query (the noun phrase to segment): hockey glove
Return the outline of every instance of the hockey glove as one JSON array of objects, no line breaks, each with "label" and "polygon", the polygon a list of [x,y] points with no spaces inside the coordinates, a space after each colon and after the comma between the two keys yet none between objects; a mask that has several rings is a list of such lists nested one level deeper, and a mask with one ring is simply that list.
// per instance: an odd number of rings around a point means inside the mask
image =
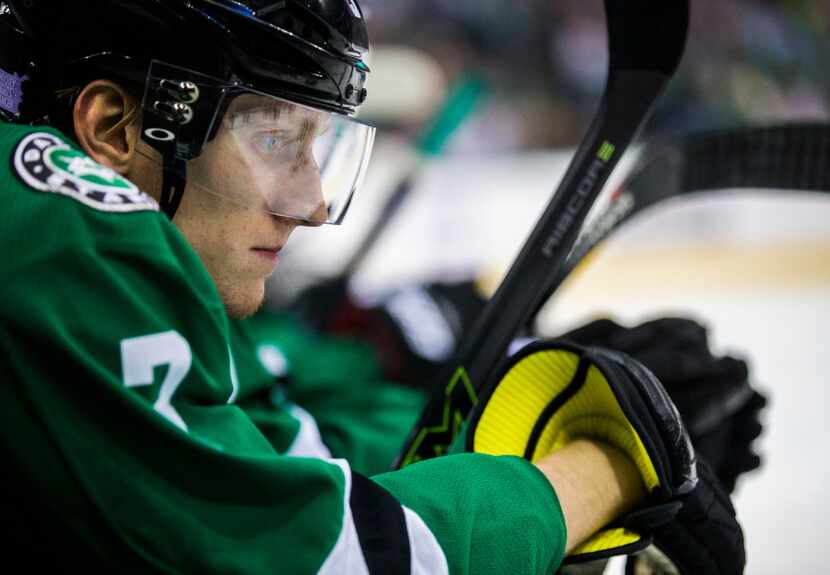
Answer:
[{"label": "hockey glove", "polygon": [[724,575],[742,572],[745,561],[745,554],[743,534],[736,521],[734,508],[727,493],[719,483],[713,472],[703,459],[698,459],[698,486],[695,491],[683,500],[683,506],[674,520],[658,527],[651,533],[655,544],[634,557],[629,557],[626,564],[626,575],[663,574],[693,574]]},{"label": "hockey glove", "polygon": [[[565,563],[591,560],[639,551],[667,530],[687,535],[693,533],[704,538],[695,541],[696,552],[705,552],[721,570],[713,573],[733,574],[742,573],[744,560],[742,532],[727,499],[712,498],[713,490],[707,476],[699,481],[694,451],[677,411],[659,381],[643,366],[626,355],[599,348],[588,348],[556,340],[532,343],[511,359],[497,385],[482,397],[473,412],[467,437],[467,450],[498,455],[519,455],[533,461],[560,449],[574,439],[587,437],[614,445],[628,455],[637,468],[650,495],[645,505],[597,533],[565,559]],[[706,573],[687,569],[685,564],[679,564],[682,573]]]},{"label": "hockey glove", "polygon": [[753,448],[753,442],[762,433],[760,414],[767,399],[750,385],[747,362],[730,356],[716,357],[710,351],[706,327],[690,319],[669,317],[653,320],[632,328],[623,327],[608,319],[596,320],[561,337],[580,344],[600,346],[624,352],[644,364],[662,383],[680,412],[698,454],[707,460],[725,488],[732,493],[737,477],[760,466],[760,458]]}]

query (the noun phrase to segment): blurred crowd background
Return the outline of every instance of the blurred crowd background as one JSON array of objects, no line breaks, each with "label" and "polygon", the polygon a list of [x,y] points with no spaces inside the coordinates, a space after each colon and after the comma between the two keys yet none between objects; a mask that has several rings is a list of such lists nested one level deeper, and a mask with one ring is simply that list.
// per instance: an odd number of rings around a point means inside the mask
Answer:
[{"label": "blurred crowd background", "polygon": [[[431,76],[417,76],[419,67],[406,59],[378,62],[383,74],[376,76],[369,103],[394,99],[410,108],[410,115],[370,109],[371,119],[384,127],[415,130],[433,99],[440,99],[440,90],[413,90],[413,82],[447,84],[472,71],[484,78],[490,91],[485,110],[475,116],[453,142],[453,151],[498,151],[573,147],[579,142],[591,118],[604,85],[607,62],[605,25],[602,1],[567,0],[366,0],[361,3],[366,12],[379,61],[392,47],[409,49],[438,66]],[[645,135],[795,119],[826,119],[830,113],[830,39],[830,0],[693,0],[689,41],[679,74],[652,117]]]},{"label": "blurred crowd background", "polygon": [[[379,290],[403,282],[466,274],[499,274],[507,268],[548,199],[596,111],[606,79],[608,54],[603,0],[362,0],[371,38],[369,96],[360,116],[380,129],[364,186],[357,195],[346,225],[297,230],[272,285],[270,301],[279,306],[310,283],[338,274],[366,236],[390,217],[381,208],[415,160],[415,146],[424,151],[423,128],[448,123],[430,121],[459,86],[484,86],[470,113],[458,119],[459,128],[443,130],[451,136],[442,155],[434,154],[418,173],[413,189],[355,277]],[[654,109],[639,141],[716,128],[732,128],[790,121],[829,121],[830,109],[830,0],[691,0],[690,34],[680,67]],[[657,231],[647,225],[640,234],[642,247],[675,246],[682,240],[693,246],[807,240],[830,246],[824,198],[799,198],[787,212],[779,197],[730,208],[685,205]],[[605,244],[622,245],[637,233],[633,224]],[[612,179],[624,172],[627,153]],[[816,253],[813,244],[797,253]],[[660,225],[660,216],[643,218]]]}]

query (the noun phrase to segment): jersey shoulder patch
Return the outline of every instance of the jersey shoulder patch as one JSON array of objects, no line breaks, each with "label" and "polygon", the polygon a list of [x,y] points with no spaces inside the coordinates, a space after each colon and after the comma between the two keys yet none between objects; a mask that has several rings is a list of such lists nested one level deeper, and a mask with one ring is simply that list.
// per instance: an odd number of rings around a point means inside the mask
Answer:
[{"label": "jersey shoulder patch", "polygon": [[35,132],[27,135],[16,145],[12,159],[13,170],[24,184],[37,191],[55,193],[68,196],[96,210],[110,212],[158,211],[159,207],[155,200],[128,180],[111,169],[99,164],[79,150],[74,149],[56,135],[46,132]]}]

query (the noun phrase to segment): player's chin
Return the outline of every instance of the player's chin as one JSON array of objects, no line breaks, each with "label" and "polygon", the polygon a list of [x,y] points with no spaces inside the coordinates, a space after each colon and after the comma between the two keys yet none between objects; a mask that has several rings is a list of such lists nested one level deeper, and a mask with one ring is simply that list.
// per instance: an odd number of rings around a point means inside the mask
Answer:
[{"label": "player's chin", "polygon": [[260,280],[254,280],[243,285],[236,285],[233,289],[223,290],[220,292],[228,317],[235,319],[243,319],[256,313],[263,306],[265,295],[265,279]]}]

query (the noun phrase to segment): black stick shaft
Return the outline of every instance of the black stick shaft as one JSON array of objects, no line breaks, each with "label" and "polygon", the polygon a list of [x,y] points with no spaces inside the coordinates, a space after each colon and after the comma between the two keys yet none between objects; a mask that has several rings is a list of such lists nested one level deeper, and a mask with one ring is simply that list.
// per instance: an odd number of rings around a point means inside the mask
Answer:
[{"label": "black stick shaft", "polygon": [[556,192],[507,275],[466,338],[449,370],[442,373],[439,381],[445,394],[434,396],[407,442],[398,465],[406,465],[419,459],[441,454],[457,431],[451,423],[466,418],[481,392],[486,389],[510,343],[549,291],[574,244],[581,225],[621,154],[635,135],[669,76],[664,72],[645,70],[613,70],[598,114]]}]

